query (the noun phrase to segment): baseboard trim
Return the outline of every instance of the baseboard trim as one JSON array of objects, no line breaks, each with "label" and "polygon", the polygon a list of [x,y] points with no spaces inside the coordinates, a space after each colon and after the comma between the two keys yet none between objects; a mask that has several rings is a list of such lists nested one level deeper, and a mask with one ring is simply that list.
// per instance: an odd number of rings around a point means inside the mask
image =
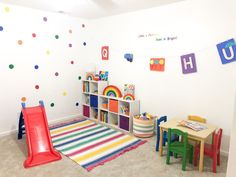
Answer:
[{"label": "baseboard trim", "polygon": [[[57,119],[51,120],[48,121],[49,126],[51,124],[53,124],[58,123],[64,121],[75,118],[80,117],[83,115],[81,114],[75,114],[77,115],[72,115],[64,117],[61,117]],[[15,129],[7,131],[3,132],[0,132],[0,137],[1,137],[17,133],[18,129]]]}]

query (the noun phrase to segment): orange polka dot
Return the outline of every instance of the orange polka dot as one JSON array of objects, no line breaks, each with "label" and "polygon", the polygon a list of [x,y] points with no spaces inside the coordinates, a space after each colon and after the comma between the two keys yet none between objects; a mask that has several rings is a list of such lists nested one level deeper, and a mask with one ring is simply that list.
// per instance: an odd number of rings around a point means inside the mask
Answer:
[{"label": "orange polka dot", "polygon": [[23,102],[27,101],[26,100],[26,97],[22,97],[21,100]]},{"label": "orange polka dot", "polygon": [[18,44],[21,45],[23,44],[23,41],[22,40],[18,40]]}]

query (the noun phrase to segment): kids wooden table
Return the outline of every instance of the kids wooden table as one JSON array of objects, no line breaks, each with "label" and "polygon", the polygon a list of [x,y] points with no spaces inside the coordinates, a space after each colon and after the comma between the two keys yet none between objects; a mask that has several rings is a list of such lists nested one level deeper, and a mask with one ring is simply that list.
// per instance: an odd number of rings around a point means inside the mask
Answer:
[{"label": "kids wooden table", "polygon": [[195,131],[191,129],[186,127],[180,126],[178,122],[182,120],[180,119],[173,119],[161,124],[160,125],[160,136],[159,151],[159,155],[162,156],[163,154],[163,148],[162,144],[163,138],[163,131],[168,131],[168,128],[177,129],[188,133],[188,138],[194,140],[196,140],[200,142],[200,154],[199,167],[199,171],[201,172],[203,171],[204,155],[204,144],[208,137],[214,133],[217,128],[216,126],[208,124],[202,123],[198,123],[207,127],[207,129],[199,131]]}]

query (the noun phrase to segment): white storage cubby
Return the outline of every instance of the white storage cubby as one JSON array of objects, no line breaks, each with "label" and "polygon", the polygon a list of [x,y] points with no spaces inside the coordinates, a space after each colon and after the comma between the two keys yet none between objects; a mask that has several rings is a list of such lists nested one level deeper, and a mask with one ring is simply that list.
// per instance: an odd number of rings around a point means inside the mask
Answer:
[{"label": "white storage cubby", "polygon": [[108,86],[108,81],[99,81],[87,80],[83,80],[83,93],[82,97],[83,105],[83,116],[97,121],[100,122],[116,127],[129,132],[133,132],[132,131],[133,116],[139,114],[140,112],[140,104],[139,100],[124,100],[121,98],[111,97],[103,95],[103,91],[106,86]]}]

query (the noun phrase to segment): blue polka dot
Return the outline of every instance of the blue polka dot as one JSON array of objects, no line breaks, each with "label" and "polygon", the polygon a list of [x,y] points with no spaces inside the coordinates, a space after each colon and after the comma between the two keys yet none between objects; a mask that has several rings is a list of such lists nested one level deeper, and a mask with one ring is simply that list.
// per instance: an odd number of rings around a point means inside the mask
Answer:
[{"label": "blue polka dot", "polygon": [[84,42],[83,45],[86,46],[86,42]]},{"label": "blue polka dot", "polygon": [[3,27],[1,25],[0,27],[0,31],[3,31]]},{"label": "blue polka dot", "polygon": [[37,65],[35,65],[34,68],[37,69],[40,67]]}]

